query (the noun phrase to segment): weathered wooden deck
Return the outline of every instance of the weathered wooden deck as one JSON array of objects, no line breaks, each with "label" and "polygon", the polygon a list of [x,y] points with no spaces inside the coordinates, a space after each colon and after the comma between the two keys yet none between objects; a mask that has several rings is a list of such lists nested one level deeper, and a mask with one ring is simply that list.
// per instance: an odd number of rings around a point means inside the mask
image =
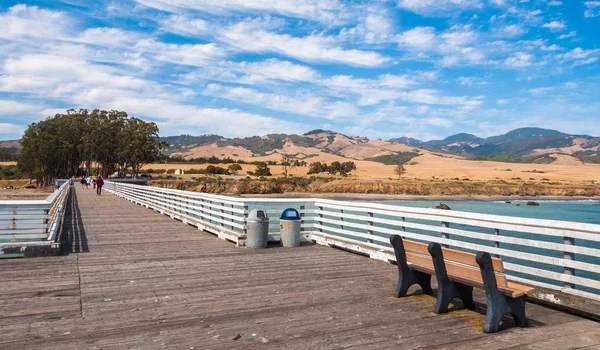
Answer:
[{"label": "weathered wooden deck", "polygon": [[485,315],[484,294],[478,293],[479,306],[477,311],[457,310],[445,315],[433,315],[434,297],[424,296],[396,299],[392,296],[396,281],[396,266],[322,246],[307,246],[294,249],[272,248],[261,250],[239,248],[212,235],[106,193],[98,198],[92,190],[77,189],[69,205],[65,235],[70,239],[62,245],[70,254],[58,257],[0,260],[0,348],[17,349],[170,348],[174,349],[225,348],[407,348],[428,347],[474,349],[513,348],[561,349],[572,348],[600,349],[600,324],[537,305],[527,304],[531,327],[524,329],[510,327],[496,334],[483,334],[481,330]]}]

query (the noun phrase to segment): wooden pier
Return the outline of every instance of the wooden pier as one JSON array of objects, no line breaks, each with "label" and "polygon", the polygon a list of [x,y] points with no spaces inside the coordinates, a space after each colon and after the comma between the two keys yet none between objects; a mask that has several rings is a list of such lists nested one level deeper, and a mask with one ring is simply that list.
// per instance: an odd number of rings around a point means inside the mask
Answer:
[{"label": "wooden pier", "polygon": [[93,191],[75,187],[67,208],[62,242],[63,256],[16,259],[0,259],[0,349],[139,349],[292,348],[305,349],[354,347],[359,349],[386,348],[406,349],[421,348],[493,349],[510,348],[566,349],[573,348],[600,349],[600,324],[538,305],[529,303],[526,308],[531,327],[515,328],[509,318],[500,333],[486,334],[481,331],[485,316],[485,297],[482,291],[476,292],[477,310],[471,311],[460,308],[445,315],[437,315],[432,312],[436,298],[422,295],[399,299],[393,297],[397,275],[396,266],[346,252],[317,245],[288,249],[276,247],[260,250],[238,247],[213,235],[107,193],[98,198]]}]

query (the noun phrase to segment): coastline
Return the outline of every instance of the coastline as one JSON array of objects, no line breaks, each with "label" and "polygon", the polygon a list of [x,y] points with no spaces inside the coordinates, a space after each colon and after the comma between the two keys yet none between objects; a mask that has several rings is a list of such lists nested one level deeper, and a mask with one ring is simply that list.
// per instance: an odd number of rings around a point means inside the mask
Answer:
[{"label": "coastline", "polygon": [[359,193],[315,193],[289,192],[287,193],[263,194],[242,194],[237,196],[244,198],[319,198],[343,200],[395,200],[418,201],[530,201],[543,201],[552,200],[569,201],[596,200],[600,201],[600,196],[589,197],[587,196],[498,196],[476,195],[432,195],[428,196],[420,195],[392,194],[381,194],[375,193],[371,194]]}]

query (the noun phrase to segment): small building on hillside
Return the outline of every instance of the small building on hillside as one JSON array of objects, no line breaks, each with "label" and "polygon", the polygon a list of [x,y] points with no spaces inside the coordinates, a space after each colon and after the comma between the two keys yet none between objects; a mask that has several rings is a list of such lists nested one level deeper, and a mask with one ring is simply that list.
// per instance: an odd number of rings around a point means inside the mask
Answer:
[{"label": "small building on hillside", "polygon": [[183,175],[185,174],[184,170],[180,169],[176,169],[174,173],[176,175]]}]

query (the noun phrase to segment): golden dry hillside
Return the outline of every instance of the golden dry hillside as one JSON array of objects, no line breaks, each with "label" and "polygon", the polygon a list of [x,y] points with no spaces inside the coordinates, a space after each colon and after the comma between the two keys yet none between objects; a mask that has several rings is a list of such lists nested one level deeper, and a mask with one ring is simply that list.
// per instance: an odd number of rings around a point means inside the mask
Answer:
[{"label": "golden dry hillside", "polygon": [[[573,156],[565,153],[573,153],[581,150],[587,140],[573,137],[573,145],[566,148],[552,148],[536,150],[530,156],[548,155],[537,163],[514,163],[485,160],[468,160],[469,155],[409,146],[401,143],[347,136],[339,133],[321,131],[303,135],[289,135],[281,134],[233,140],[224,139],[197,146],[183,148],[171,155],[186,159],[215,157],[220,158],[230,158],[247,162],[262,161],[270,161],[281,162],[283,153],[291,155],[296,159],[305,161],[309,164],[315,162],[328,163],[353,161],[358,169],[352,172],[352,177],[363,179],[384,179],[397,178],[395,171],[397,165],[391,165],[395,156],[410,155],[411,159],[404,164],[406,171],[404,176],[410,178],[427,179],[512,180],[535,181],[558,181],[574,183],[600,182],[600,164],[585,163]],[[167,164],[167,169],[201,169],[210,164]],[[306,176],[309,166],[295,167],[290,173],[296,176]],[[283,175],[282,166],[271,165],[271,172],[277,177]],[[255,170],[255,165],[243,165],[240,174]],[[165,169],[165,164],[153,164],[144,168]],[[447,144],[453,147],[458,143],[454,142]],[[594,151],[599,146],[593,146]]]}]

